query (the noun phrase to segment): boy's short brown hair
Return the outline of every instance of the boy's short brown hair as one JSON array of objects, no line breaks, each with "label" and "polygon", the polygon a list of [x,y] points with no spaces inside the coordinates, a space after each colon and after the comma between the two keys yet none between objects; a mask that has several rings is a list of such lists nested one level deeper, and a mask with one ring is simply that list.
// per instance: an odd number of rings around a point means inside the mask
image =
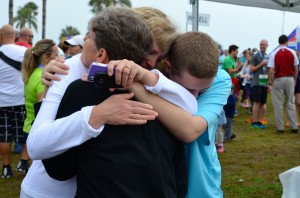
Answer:
[{"label": "boy's short brown hair", "polygon": [[178,35],[171,47],[169,54],[169,59],[171,66],[171,74],[179,76],[186,70],[190,74],[195,77],[200,78],[211,78],[215,76],[217,72],[218,68],[218,61],[219,57],[217,44],[208,34],[201,32],[189,32]]}]

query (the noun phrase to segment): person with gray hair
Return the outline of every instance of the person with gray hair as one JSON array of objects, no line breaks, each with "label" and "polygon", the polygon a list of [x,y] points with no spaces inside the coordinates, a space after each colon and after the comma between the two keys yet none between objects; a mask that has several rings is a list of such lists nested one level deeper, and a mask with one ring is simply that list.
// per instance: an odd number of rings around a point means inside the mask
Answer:
[{"label": "person with gray hair", "polygon": [[[64,63],[70,67],[69,76],[61,76],[61,81],[58,83],[54,82],[52,87],[50,87],[30,132],[27,143],[29,156],[34,160],[21,186],[21,197],[74,197],[76,190],[76,177],[73,177],[66,181],[58,181],[49,177],[40,159],[50,158],[78,145],[82,144],[91,138],[91,141],[103,139],[103,133],[113,125],[119,125],[130,124],[128,126],[142,128],[134,125],[144,124],[149,120],[154,120],[158,113],[153,111],[151,106],[135,101],[125,99],[133,98],[133,94],[126,93],[120,94],[114,94],[105,89],[95,90],[91,92],[86,91],[94,88],[92,83],[86,83],[91,89],[83,89],[87,94],[79,91],[80,97],[74,99],[68,104],[61,103],[64,94],[70,84],[76,86],[77,80],[87,73],[92,62],[98,62],[107,63],[112,59],[121,59],[126,58],[141,63],[150,52],[152,45],[152,34],[140,17],[129,8],[111,7],[104,9],[90,21],[90,33],[86,36],[82,54],[79,54],[69,59]],[[93,98],[93,94],[99,95],[101,99],[98,98],[88,105],[78,107],[77,105],[83,103],[87,100]],[[64,111],[58,113],[58,108],[61,104],[64,110],[71,110],[67,116]],[[39,148],[47,149],[47,154],[43,154],[39,155]],[[107,150],[108,154],[113,151],[124,151],[116,146],[115,149]],[[113,135],[117,141],[123,140],[121,137],[117,138],[112,134],[107,135]],[[84,159],[79,159],[80,164],[86,162]],[[129,68],[123,70],[129,72]],[[121,130],[122,134],[128,134]],[[131,137],[135,136],[127,132]],[[112,142],[111,146],[115,146]]]}]

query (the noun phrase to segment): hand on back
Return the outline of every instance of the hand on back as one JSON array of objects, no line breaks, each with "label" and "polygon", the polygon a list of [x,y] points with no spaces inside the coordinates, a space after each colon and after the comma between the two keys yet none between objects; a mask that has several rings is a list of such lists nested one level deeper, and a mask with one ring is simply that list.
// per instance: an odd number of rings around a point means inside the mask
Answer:
[{"label": "hand on back", "polygon": [[99,128],[102,124],[121,125],[134,125],[145,124],[149,120],[154,120],[158,114],[153,109],[152,105],[142,103],[137,101],[130,100],[134,94],[132,93],[128,93],[124,94],[119,94],[113,95],[101,103],[95,106],[92,111],[90,118],[89,123],[94,129]]}]

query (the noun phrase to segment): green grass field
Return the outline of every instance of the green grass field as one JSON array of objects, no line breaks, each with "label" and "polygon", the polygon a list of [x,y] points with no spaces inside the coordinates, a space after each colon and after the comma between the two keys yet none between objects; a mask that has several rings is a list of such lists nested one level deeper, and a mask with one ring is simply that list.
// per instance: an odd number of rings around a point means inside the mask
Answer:
[{"label": "green grass field", "polygon": [[248,114],[246,109],[239,107],[239,116],[235,117],[234,132],[237,136],[231,143],[225,143],[225,152],[220,154],[219,157],[222,167],[222,187],[225,197],[250,198],[264,197],[277,198],[281,197],[282,193],[282,186],[279,178],[279,174],[293,167],[299,166],[300,150],[300,134],[295,134],[291,133],[289,128],[286,128],[284,134],[277,133],[274,118],[272,105],[270,102],[271,95],[269,95],[268,106],[268,129],[251,129],[249,124],[244,121],[252,115]]},{"label": "green grass field", "polygon": [[[269,95],[268,110],[268,128],[263,130],[259,129],[251,129],[249,124],[244,121],[251,116],[246,109],[239,107],[239,116],[235,117],[234,132],[237,136],[231,143],[225,143],[225,152],[220,154],[219,157],[222,167],[222,188],[224,192],[224,197],[232,198],[255,198],[259,197],[274,198],[279,198],[282,194],[282,187],[278,175],[283,172],[299,165],[300,153],[300,134],[291,134],[287,127],[284,134],[277,134],[274,122],[273,109],[270,103],[270,97]],[[20,173],[14,172],[13,178],[9,179],[0,179],[0,198],[15,198],[19,197],[20,185],[24,175]],[[12,154],[13,158],[12,165],[15,169],[18,159],[18,154]]]}]

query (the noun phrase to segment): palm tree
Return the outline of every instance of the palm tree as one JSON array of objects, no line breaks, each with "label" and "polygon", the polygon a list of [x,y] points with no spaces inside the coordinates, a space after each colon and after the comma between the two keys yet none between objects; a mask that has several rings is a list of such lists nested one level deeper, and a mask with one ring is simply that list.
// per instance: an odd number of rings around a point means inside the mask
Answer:
[{"label": "palm tree", "polygon": [[111,0],[112,3],[109,5],[116,5],[131,7],[132,5],[130,0]]},{"label": "palm tree", "polygon": [[70,36],[79,35],[80,33],[77,29],[71,26],[66,26],[66,27],[64,30],[63,28],[59,38],[61,40]]},{"label": "palm tree", "polygon": [[47,0],[43,0],[42,9],[42,39],[46,38],[45,37],[46,27],[46,4]]},{"label": "palm tree", "polygon": [[12,25],[13,25],[13,0],[9,0],[9,24]]},{"label": "palm tree", "polygon": [[38,6],[33,2],[28,2],[28,3],[23,6],[25,7],[20,7],[17,13],[17,17],[15,17],[13,21],[16,22],[17,22],[16,27],[19,28],[25,27],[26,24],[28,24],[29,28],[33,28],[32,27],[37,31],[37,20],[36,16],[38,15]]},{"label": "palm tree", "polygon": [[117,5],[127,7],[131,7],[131,1],[129,0],[90,0],[89,3],[90,6],[92,6],[91,12],[94,13],[96,13],[102,10],[102,9],[111,5]]}]

